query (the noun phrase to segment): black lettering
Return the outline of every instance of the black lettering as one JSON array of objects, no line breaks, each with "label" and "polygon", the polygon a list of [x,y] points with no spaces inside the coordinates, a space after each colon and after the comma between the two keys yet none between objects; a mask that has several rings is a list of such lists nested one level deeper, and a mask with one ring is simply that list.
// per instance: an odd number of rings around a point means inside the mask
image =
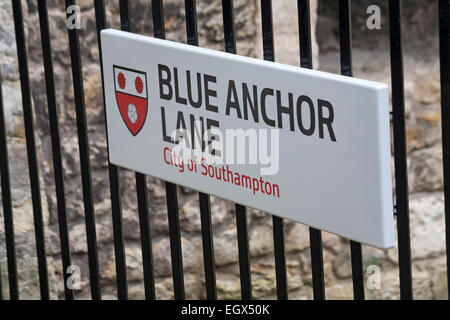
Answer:
[{"label": "black lettering", "polygon": [[178,144],[181,140],[183,138],[185,142],[186,147],[190,147],[189,139],[187,130],[186,129],[186,124],[184,118],[183,112],[182,111],[178,111],[177,115],[176,132],[176,143]]},{"label": "black lettering", "polygon": [[187,105],[187,100],[179,95],[179,91],[178,76],[178,70],[175,66],[174,69],[174,77],[175,95],[175,99],[177,103],[183,104]]},{"label": "black lettering", "polygon": [[258,111],[257,85],[253,85],[253,100],[251,99],[249,91],[246,83],[242,83],[243,100],[244,112],[244,119],[248,121],[248,108],[250,105],[250,109],[252,113],[253,119],[257,124],[259,122]]},{"label": "black lettering", "polygon": [[162,127],[163,141],[170,143],[175,144],[175,143],[171,137],[167,135],[166,125],[165,116],[165,111],[164,107],[161,107],[161,115]]},{"label": "black lettering", "polygon": [[[170,70],[166,65],[158,64],[158,69],[159,85],[160,97],[161,99],[170,100],[172,99],[173,91],[171,85],[171,75]],[[165,85],[168,89],[168,94],[164,93],[164,87]],[[163,78],[163,72],[167,73],[166,74],[166,78]]]},{"label": "black lettering", "polygon": [[[304,135],[310,136],[314,133],[315,127],[315,118],[313,102],[312,101],[308,96],[303,95],[298,98],[297,103],[297,117],[298,125],[301,131]],[[303,102],[307,102],[305,103],[309,106],[310,116],[310,125],[308,129],[306,129],[303,123],[302,112],[302,108]]]},{"label": "black lettering", "polygon": [[216,77],[211,75],[205,74],[204,77],[205,98],[205,104],[206,110],[211,111],[218,113],[218,107],[214,105],[210,104],[210,102],[209,98],[212,97],[217,97],[217,93],[216,91],[209,88],[209,83],[216,83]]},{"label": "black lettering", "polygon": [[207,118],[206,120],[206,124],[208,135],[208,149],[210,154],[213,155],[221,156],[221,151],[219,150],[213,149],[211,145],[212,141],[218,141],[219,136],[215,134],[212,134],[211,128],[214,127],[219,128],[219,122],[215,120]]},{"label": "black lettering", "polygon": [[193,97],[192,96],[192,90],[190,72],[189,70],[186,70],[187,87],[188,93],[188,97],[190,105],[196,108],[200,108],[202,103],[202,98],[201,79],[201,75],[200,73],[196,73],[197,77],[197,91],[198,89],[197,98],[198,96],[197,101],[194,101]]},{"label": "black lettering", "polygon": [[[324,124],[327,126],[330,137],[332,141],[336,142],[336,138],[333,130],[332,123],[334,119],[334,112],[332,104],[329,101],[318,99],[318,110],[319,132],[319,137],[324,140]],[[328,110],[328,117],[324,117],[323,112],[323,108],[327,108]]]},{"label": "black lettering", "polygon": [[237,116],[240,120],[242,117],[239,102],[239,101],[236,90],[235,83],[233,80],[229,80],[226,108],[226,115],[229,116],[230,114],[230,109],[232,108],[236,109]]},{"label": "black lettering", "polygon": [[273,89],[268,88],[264,88],[261,93],[261,105],[262,117],[265,123],[270,126],[275,127],[276,125],[275,121],[271,119],[267,116],[266,109],[266,97],[269,96],[273,96],[274,94]]},{"label": "black lettering", "polygon": [[204,136],[204,124],[203,117],[200,117],[200,120],[201,132],[197,125],[198,123],[195,118],[195,116],[191,114],[190,117],[191,137],[192,145],[192,149],[195,149],[195,145],[196,139],[201,145],[201,150],[204,151],[205,149],[205,142],[203,138]]},{"label": "black lettering", "polygon": [[278,127],[282,129],[283,128],[282,123],[282,114],[284,113],[288,115],[289,115],[290,126],[290,130],[295,132],[294,119],[293,99],[293,95],[292,93],[288,93],[289,107],[286,107],[281,104],[281,94],[279,90],[276,90],[277,107],[278,119]]}]

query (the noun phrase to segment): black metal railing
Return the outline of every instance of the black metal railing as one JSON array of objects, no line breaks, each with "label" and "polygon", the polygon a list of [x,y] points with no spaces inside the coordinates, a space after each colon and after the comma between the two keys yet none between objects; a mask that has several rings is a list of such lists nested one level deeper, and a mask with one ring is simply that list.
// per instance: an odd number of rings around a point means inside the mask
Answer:
[{"label": "black metal railing", "polygon": [[[397,222],[400,287],[401,299],[413,299],[412,282],[405,123],[405,102],[403,78],[402,27],[402,0],[389,0],[390,47],[392,87],[392,111],[395,177],[395,215]],[[12,0],[20,79],[34,223],[41,299],[49,299],[49,285],[44,237],[44,230],[34,126],[27,53],[21,1]],[[92,299],[101,299],[101,292],[95,218],[93,199],[86,113],[78,29],[68,29],[72,78],[74,94],[88,254],[91,295]],[[71,260],[59,130],[47,4],[45,0],[37,0],[42,46],[53,161],[54,181],[56,188],[57,212],[64,283],[68,281],[68,270]],[[447,265],[450,265],[450,47],[450,0],[439,0],[439,22],[443,157],[447,256]],[[0,166],[8,277],[10,299],[19,299],[17,267],[5,121],[0,86]],[[116,274],[117,298],[128,299],[126,263],[118,168],[108,163]],[[145,299],[156,299],[154,271],[146,176],[135,172],[145,294]],[[175,299],[185,299],[177,185],[165,182],[174,293]],[[217,294],[212,222],[209,194],[199,193],[199,202],[206,290],[206,299],[217,299]],[[252,299],[252,285],[246,207],[235,204],[241,292],[242,299]],[[288,299],[288,282],[287,277],[283,219],[273,216],[273,233],[276,281],[277,299]],[[340,65],[342,75],[352,76],[351,0],[339,0]],[[325,299],[324,269],[321,231],[310,227],[311,267],[314,299]],[[297,0],[298,12],[300,55],[300,67],[313,69],[311,38],[310,0]],[[275,61],[271,0],[261,0],[261,17],[264,60]],[[361,244],[351,241],[350,246],[354,299],[364,300],[364,276]],[[233,0],[222,0],[225,52],[236,54],[236,38],[234,26]],[[196,0],[185,0],[186,31],[188,44],[198,46]],[[154,37],[165,39],[163,0],[152,0],[151,3]],[[104,0],[94,0],[98,46],[101,53],[100,31],[107,26]],[[130,32],[129,0],[118,0],[120,4],[120,24],[122,30]],[[74,291],[64,284],[66,300],[74,299]],[[74,0],[65,0],[66,7],[76,4]],[[447,267],[448,280],[450,275]]]},{"label": "black metal railing", "polygon": [[445,209],[446,250],[447,268],[447,282],[448,295],[450,298],[450,211],[450,1],[439,0],[439,23],[440,67],[441,93],[441,109],[443,156],[444,180]]},{"label": "black metal railing", "polygon": [[[340,46],[341,74],[345,76],[353,76],[352,63],[352,50],[351,21],[350,0],[339,0],[339,22]],[[354,241],[350,241],[352,275],[354,298],[356,300],[364,300],[365,295],[364,286],[363,265],[361,244]]]},{"label": "black metal railing", "polygon": [[28,61],[22,10],[21,1],[12,1],[14,20],[15,33],[17,49],[21,89],[25,132],[27,151],[28,163],[33,209],[36,247],[38,263],[40,291],[42,299],[49,299],[49,290],[44,235],[44,229],[42,209],[38,166],[36,152],[36,146],[34,132],[33,114],[32,105],[29,76]]},{"label": "black metal railing", "polygon": [[[52,148],[53,164],[57,205],[59,230],[62,262],[64,282],[67,283],[69,276],[68,269],[71,264],[71,258],[67,223],[63,173],[61,153],[61,147],[59,131],[58,118],[56,99],[52,58],[52,54],[49,30],[49,25],[46,1],[43,1],[38,1],[38,6],[44,64],[46,88],[51,140],[52,140]],[[73,291],[66,284],[64,287],[66,300],[70,300],[74,298]]]}]

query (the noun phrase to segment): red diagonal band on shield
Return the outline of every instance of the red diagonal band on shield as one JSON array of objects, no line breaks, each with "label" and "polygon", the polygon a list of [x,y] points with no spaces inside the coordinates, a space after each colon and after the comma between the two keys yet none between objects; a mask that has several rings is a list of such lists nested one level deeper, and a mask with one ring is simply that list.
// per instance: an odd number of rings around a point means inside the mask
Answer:
[{"label": "red diagonal band on shield", "polygon": [[[119,109],[122,117],[126,125],[130,131],[134,136],[140,131],[145,121],[147,114],[147,99],[145,98],[139,97],[116,91],[116,98]],[[130,119],[129,111],[134,109],[134,107],[137,112],[133,114],[137,115],[137,119],[132,122]]]}]

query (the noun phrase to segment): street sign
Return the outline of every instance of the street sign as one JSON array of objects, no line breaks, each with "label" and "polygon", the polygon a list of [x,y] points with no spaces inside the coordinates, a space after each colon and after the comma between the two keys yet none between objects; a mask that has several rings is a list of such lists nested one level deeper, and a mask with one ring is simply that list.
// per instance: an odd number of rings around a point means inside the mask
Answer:
[{"label": "street sign", "polygon": [[220,197],[379,248],[391,248],[394,244],[393,209],[391,174],[389,112],[389,94],[388,85],[255,59],[115,30],[109,29],[101,31],[104,85],[110,160],[113,164]]}]

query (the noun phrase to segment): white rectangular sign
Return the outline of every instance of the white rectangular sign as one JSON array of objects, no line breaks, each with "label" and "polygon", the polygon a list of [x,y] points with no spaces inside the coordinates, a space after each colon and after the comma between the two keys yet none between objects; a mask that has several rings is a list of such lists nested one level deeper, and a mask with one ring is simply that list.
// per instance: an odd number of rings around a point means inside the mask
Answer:
[{"label": "white rectangular sign", "polygon": [[389,116],[389,88],[383,84],[245,57],[109,29],[101,32],[105,98],[109,145],[109,158],[111,163],[255,208],[357,241],[381,248],[389,248],[394,245]]}]

